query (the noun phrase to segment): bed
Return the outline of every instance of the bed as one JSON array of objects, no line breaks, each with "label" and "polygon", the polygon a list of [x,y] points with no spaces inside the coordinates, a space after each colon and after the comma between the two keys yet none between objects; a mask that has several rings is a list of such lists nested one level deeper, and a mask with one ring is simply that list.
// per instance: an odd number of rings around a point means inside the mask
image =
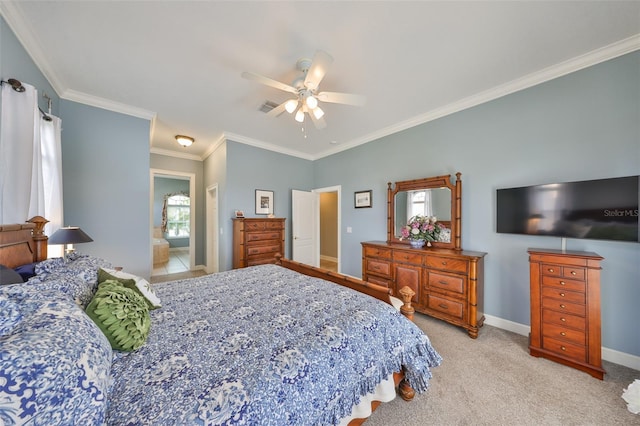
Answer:
[{"label": "bed", "polygon": [[[280,265],[263,265],[151,286],[139,277],[131,284],[151,292],[146,299],[115,279],[102,280],[103,274],[128,277],[104,260],[74,252],[68,263],[58,259],[43,260],[34,248],[33,228],[0,227],[0,264],[8,263],[10,268],[33,264],[33,274],[26,282],[0,286],[0,424],[105,424],[109,425],[300,424],[360,424],[379,403],[394,398],[396,386],[401,397],[411,400],[414,391],[426,392],[432,369],[442,361],[426,335],[404,316],[412,316],[411,291],[404,292],[401,313],[389,303],[388,290],[347,276],[279,258]],[[146,305],[150,326],[142,344],[133,350],[114,350],[112,338],[92,316],[100,310],[92,308],[101,294],[113,294],[118,287],[119,295],[133,294]],[[144,327],[141,305],[126,312],[139,329]]]}]

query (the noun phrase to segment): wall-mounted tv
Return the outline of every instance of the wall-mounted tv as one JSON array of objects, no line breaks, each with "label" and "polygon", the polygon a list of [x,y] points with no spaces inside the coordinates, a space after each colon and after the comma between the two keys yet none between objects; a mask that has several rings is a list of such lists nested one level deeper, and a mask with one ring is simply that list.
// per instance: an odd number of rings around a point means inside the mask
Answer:
[{"label": "wall-mounted tv", "polygon": [[583,181],[545,184],[497,190],[497,233],[504,233],[554,236],[559,237],[640,242],[639,213],[640,196],[639,185],[640,176],[623,177]]}]

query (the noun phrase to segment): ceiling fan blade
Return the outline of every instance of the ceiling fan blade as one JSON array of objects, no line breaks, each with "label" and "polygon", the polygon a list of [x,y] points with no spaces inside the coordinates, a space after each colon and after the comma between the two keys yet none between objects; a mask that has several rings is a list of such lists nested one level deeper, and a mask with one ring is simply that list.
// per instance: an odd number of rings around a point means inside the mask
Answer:
[{"label": "ceiling fan blade", "polygon": [[283,113],[285,110],[286,105],[287,101],[286,101],[275,107],[265,115],[272,117],[276,117]]},{"label": "ceiling fan blade", "polygon": [[308,115],[310,116],[312,121],[317,129],[322,129],[326,127],[326,120],[325,122],[324,117],[316,118],[312,111]]},{"label": "ceiling fan blade", "polygon": [[360,95],[344,93],[336,92],[319,92],[316,96],[319,101],[333,103],[352,105],[357,106],[363,106],[366,102],[366,97]]},{"label": "ceiling fan blade", "polygon": [[250,72],[243,72],[242,77],[249,80],[253,80],[265,85],[273,87],[277,89],[285,91],[291,93],[297,94],[298,91],[293,87],[289,85],[280,82],[264,76]]},{"label": "ceiling fan blade", "polygon": [[310,90],[316,90],[321,82],[333,61],[333,58],[327,53],[319,49],[314,56],[310,67],[306,75],[304,83],[305,87]]}]

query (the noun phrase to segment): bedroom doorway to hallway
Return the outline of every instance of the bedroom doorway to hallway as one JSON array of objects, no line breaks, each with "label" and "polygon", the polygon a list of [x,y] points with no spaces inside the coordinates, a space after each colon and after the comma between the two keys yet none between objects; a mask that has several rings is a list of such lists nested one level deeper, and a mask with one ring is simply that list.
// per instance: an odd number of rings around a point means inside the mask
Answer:
[{"label": "bedroom doorway to hallway", "polygon": [[[151,277],[156,276],[188,272],[195,270],[195,217],[196,207],[195,184],[195,174],[161,169],[150,169],[150,231]],[[188,195],[188,203],[179,207],[179,218],[172,228],[171,232],[162,232],[163,210],[165,206],[165,198],[174,194]],[[182,224],[177,222],[187,222]]]},{"label": "bedroom doorway to hallway", "polygon": [[340,254],[341,240],[340,236],[341,200],[341,186],[328,187],[315,189],[311,191],[302,191],[292,190],[292,234],[293,239],[292,256],[294,260],[331,270],[340,273]]}]

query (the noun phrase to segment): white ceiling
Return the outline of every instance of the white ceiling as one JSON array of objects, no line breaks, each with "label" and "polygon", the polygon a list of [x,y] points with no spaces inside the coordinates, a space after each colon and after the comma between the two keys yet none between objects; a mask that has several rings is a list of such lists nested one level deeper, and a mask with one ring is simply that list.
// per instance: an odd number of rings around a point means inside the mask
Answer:
[{"label": "white ceiling", "polygon": [[[153,119],[150,151],[203,159],[224,137],[313,160],[331,154],[640,48],[640,2],[596,1],[443,2],[419,1],[322,1],[172,1],[1,1],[0,10],[8,23],[61,98]],[[335,60],[319,88],[324,91],[350,92],[367,96],[367,103],[361,107],[322,103],[328,127],[320,131],[305,121],[305,131],[287,112],[273,119],[258,110],[266,100],[279,103],[289,98],[287,93],[241,78],[242,71],[252,71],[289,84],[298,75],[294,65],[300,57],[312,57],[318,48],[331,54]],[[193,136],[197,142],[189,148],[179,147],[173,138],[177,133]]]}]

